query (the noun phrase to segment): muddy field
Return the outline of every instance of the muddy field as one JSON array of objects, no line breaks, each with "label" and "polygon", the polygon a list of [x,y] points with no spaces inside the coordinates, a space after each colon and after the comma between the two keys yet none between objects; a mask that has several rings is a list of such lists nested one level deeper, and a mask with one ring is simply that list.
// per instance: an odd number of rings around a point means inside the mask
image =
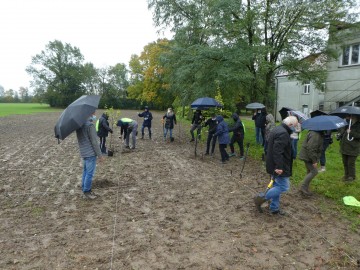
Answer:
[{"label": "muddy field", "polygon": [[[131,151],[123,149],[117,130],[113,137],[114,155],[98,165],[92,189],[101,196],[92,201],[82,199],[80,186],[82,170],[75,133],[58,144],[52,132],[60,113],[0,117],[0,269],[261,269],[358,269],[360,234],[350,228],[350,224],[340,217],[329,201],[319,196],[309,199],[302,199],[295,187],[282,197],[282,207],[289,215],[280,217],[256,212],[252,199],[257,192],[264,191],[268,179],[262,163],[252,160],[251,153],[240,178],[242,163],[237,157],[231,158],[229,164],[221,165],[217,147],[214,157],[199,155],[195,157],[193,144],[189,142],[188,126],[176,125],[174,132],[175,142],[163,142],[161,118],[162,114],[154,113],[153,128],[153,139],[137,140],[137,148]],[[122,111],[122,116],[137,119],[135,111]],[[203,153],[204,145],[199,145]]]}]

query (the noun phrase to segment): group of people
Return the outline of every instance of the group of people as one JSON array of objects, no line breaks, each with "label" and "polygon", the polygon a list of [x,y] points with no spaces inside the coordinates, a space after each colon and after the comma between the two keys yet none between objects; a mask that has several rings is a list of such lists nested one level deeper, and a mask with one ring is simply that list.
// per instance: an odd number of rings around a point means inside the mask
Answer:
[{"label": "group of people", "polygon": [[[299,155],[297,155],[297,144],[301,130],[301,126],[296,116],[289,116],[283,120],[281,124],[276,126],[273,115],[269,114],[264,110],[259,110],[254,117],[256,128],[259,123],[265,121],[265,126],[257,129],[256,142],[263,145],[266,163],[266,170],[274,180],[273,185],[263,196],[257,196],[254,201],[259,210],[265,201],[270,201],[270,211],[274,214],[282,214],[283,212],[280,208],[280,195],[288,190],[290,185],[289,178],[292,173],[292,162],[297,157],[304,162],[307,172],[300,189],[301,193],[306,196],[312,196],[309,188],[312,180],[318,173],[318,161],[320,160],[321,167],[320,171],[325,171],[325,151],[332,142],[331,131],[309,131],[304,140]],[[226,163],[230,157],[235,156],[235,142],[239,147],[239,158],[244,160],[244,147],[245,127],[237,113],[232,114],[233,125],[228,125],[222,116],[213,114],[206,121],[202,114],[201,110],[196,110],[193,116],[190,129],[191,141],[195,139],[194,131],[197,130],[197,136],[201,135],[201,128],[208,127],[208,136],[206,142],[206,150],[205,155],[213,155],[217,141],[221,157],[221,163]],[[113,133],[108,121],[109,116],[105,111],[96,123],[95,111],[82,127],[76,131],[81,156],[83,160],[83,167],[82,186],[83,196],[89,199],[93,199],[97,196],[91,191],[91,185],[96,166],[96,159],[103,160],[103,155],[107,153],[106,142],[109,133]],[[340,148],[344,169],[343,181],[350,182],[355,181],[355,163],[360,151],[360,120],[357,115],[351,116],[352,124],[351,129],[347,128],[340,129],[336,137],[340,142]],[[124,137],[125,147],[133,149],[136,147],[136,141],[138,122],[130,118],[120,118],[116,124],[120,129],[120,138]],[[173,139],[173,129],[177,122],[175,113],[170,107],[162,118],[164,141],[169,133],[171,143]],[[141,130],[141,138],[144,139],[145,128],[147,128],[151,140],[151,123],[153,119],[151,112],[146,106],[144,111],[137,115],[144,118]],[[227,145],[230,145],[230,153],[226,152]],[[261,121],[256,122],[257,117],[262,117]],[[132,140],[130,146],[130,136]],[[351,140],[347,139],[350,135]],[[97,136],[100,140],[99,144]]]},{"label": "group of people", "polygon": [[[278,127],[270,120],[274,117],[268,114],[265,118],[266,120],[264,136],[266,168],[267,174],[268,172],[273,180],[272,186],[265,194],[261,193],[254,198],[254,202],[259,211],[262,211],[261,207],[264,202],[269,201],[270,203],[269,207],[272,214],[285,214],[280,207],[280,195],[288,190],[290,186],[289,178],[292,174],[292,161],[298,157],[304,164],[307,172],[300,187],[300,193],[306,197],[312,196],[310,189],[310,183],[318,173],[318,164],[320,160],[320,173],[325,171],[326,158],[325,151],[332,142],[331,130],[317,131],[310,130],[304,139],[298,156],[297,155],[297,144],[301,130],[301,126],[296,116],[287,116]],[[339,129],[336,137],[340,142],[340,149],[344,170],[343,181],[349,183],[356,179],[356,172],[355,163],[360,151],[360,117],[356,115],[347,116],[347,122],[351,119],[352,123],[351,128],[348,126]]]}]

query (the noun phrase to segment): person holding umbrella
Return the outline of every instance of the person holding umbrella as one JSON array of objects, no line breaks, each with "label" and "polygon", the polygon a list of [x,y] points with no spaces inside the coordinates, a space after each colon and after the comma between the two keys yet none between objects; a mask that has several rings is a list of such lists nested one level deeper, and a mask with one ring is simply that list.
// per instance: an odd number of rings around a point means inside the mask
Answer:
[{"label": "person holding umbrella", "polygon": [[89,116],[87,121],[78,129],[76,131],[80,154],[83,160],[83,166],[82,185],[83,197],[86,199],[94,199],[98,196],[92,191],[92,180],[95,172],[96,166],[97,156],[101,162],[104,158],[102,155],[99,144],[97,140],[97,136],[95,127],[93,123],[96,119],[95,112]]},{"label": "person holding umbrella", "polygon": [[103,113],[99,120],[99,122],[97,134],[99,136],[100,140],[100,148],[103,155],[107,154],[106,147],[106,137],[108,137],[108,135],[109,131],[112,135],[113,131],[109,126],[109,124],[108,120],[109,116],[107,112]]},{"label": "person holding umbrella", "polygon": [[253,115],[252,120],[256,121],[255,122],[256,139],[256,143],[263,145],[264,145],[265,135],[266,117],[267,113],[265,108],[261,108],[263,109],[258,109]]},{"label": "person holding umbrella", "polygon": [[300,189],[301,193],[306,196],[310,196],[313,194],[309,190],[309,185],[312,180],[318,173],[317,165],[322,152],[323,147],[323,143],[324,131],[316,131],[310,130],[307,135],[306,139],[303,141],[301,151],[300,149],[299,158],[300,160],[304,161],[306,170],[307,170],[307,174],[304,179]]},{"label": "person holding umbrella", "polygon": [[342,158],[344,169],[344,175],[343,180],[346,182],[353,182],[356,178],[356,160],[360,152],[360,115],[352,115],[347,117],[352,123],[351,127],[349,126],[342,128],[338,134],[336,139],[340,140],[340,153],[342,154]]}]

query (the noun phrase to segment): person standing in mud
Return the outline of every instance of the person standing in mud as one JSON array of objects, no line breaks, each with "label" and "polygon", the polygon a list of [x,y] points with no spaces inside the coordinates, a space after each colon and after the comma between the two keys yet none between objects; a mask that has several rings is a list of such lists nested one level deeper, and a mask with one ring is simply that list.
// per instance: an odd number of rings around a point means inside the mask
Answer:
[{"label": "person standing in mud", "polygon": [[263,162],[265,159],[265,157],[267,153],[267,148],[269,137],[270,132],[276,127],[275,120],[273,115],[269,113],[268,115],[267,113],[266,119],[265,134],[264,149]]},{"label": "person standing in mud", "polygon": [[106,139],[108,136],[108,132],[113,133],[112,129],[109,126],[108,118],[109,118],[108,114],[106,113],[107,112],[103,113],[99,120],[99,122],[97,134],[99,136],[100,140],[100,147],[102,154],[107,154],[106,145]]},{"label": "person standing in mud", "polygon": [[240,160],[243,160],[244,158],[244,147],[243,143],[244,139],[244,129],[242,121],[241,121],[239,116],[237,113],[233,113],[232,116],[233,120],[235,121],[235,125],[229,129],[229,132],[233,132],[233,136],[231,138],[230,145],[231,153],[228,155],[231,157],[236,155],[235,153],[234,144],[237,143],[238,143],[240,151]]},{"label": "person standing in mud", "polygon": [[301,185],[300,192],[305,196],[310,196],[313,194],[309,190],[310,183],[312,180],[318,173],[317,165],[321,155],[323,146],[323,131],[309,131],[305,140],[303,141],[301,151],[300,149],[299,158],[300,160],[304,161],[306,170],[307,170],[307,174],[304,179]]},{"label": "person standing in mud", "polygon": [[211,156],[212,154],[213,156],[216,143],[216,137],[212,136],[215,134],[217,126],[216,115],[214,114],[213,113],[211,118],[210,118],[205,122],[204,127],[209,126],[208,133],[207,142],[207,146],[205,155],[209,155],[210,153],[210,143],[211,145]]},{"label": "person standing in mud", "polygon": [[151,131],[151,127],[152,119],[153,119],[152,114],[149,110],[148,106],[145,106],[144,111],[144,112],[138,114],[139,117],[143,117],[144,119],[141,130],[141,135],[142,135],[141,139],[144,139],[144,130],[146,126],[148,128],[149,138],[150,140],[152,135]]},{"label": "person standing in mud", "polygon": [[221,163],[224,164],[229,160],[229,156],[226,150],[227,144],[231,143],[230,142],[229,129],[227,123],[225,122],[223,117],[219,115],[219,116],[216,117],[217,122],[217,126],[215,134],[212,136],[217,137],[218,137],[219,147],[219,148],[221,155]]},{"label": "person standing in mud", "polygon": [[190,131],[192,139],[189,141],[192,142],[195,140],[194,133],[194,131],[197,130],[197,135],[198,137],[201,131],[201,124],[203,120],[203,116],[201,112],[201,110],[196,110],[193,116],[191,124],[192,124]]},{"label": "person standing in mud", "polygon": [[92,191],[92,180],[95,173],[97,157],[99,161],[103,161],[104,157],[102,155],[99,144],[97,140],[97,136],[95,127],[93,123],[96,120],[95,111],[88,119],[84,125],[80,128],[76,130],[76,132],[79,148],[80,154],[83,160],[83,164],[82,187],[83,197],[86,199],[94,199],[98,196]]},{"label": "person standing in mud", "polygon": [[266,171],[271,175],[274,180],[273,186],[263,195],[263,194],[256,196],[254,199],[255,206],[262,213],[261,206],[265,201],[270,201],[270,213],[275,215],[276,214],[284,215],[285,213],[280,207],[280,198],[281,194],[289,190],[290,186],[290,182],[289,179],[292,174],[292,164],[293,160],[291,154],[291,146],[290,135],[292,131],[291,128],[297,125],[299,120],[294,116],[289,116],[283,120],[282,124],[276,127],[270,132],[266,158]]},{"label": "person standing in mud", "polygon": [[261,109],[260,109],[255,112],[252,118],[255,122],[256,139],[256,143],[259,144],[264,145],[265,129],[266,117],[267,113],[265,108]]},{"label": "person standing in mud", "polygon": [[176,125],[176,116],[172,109],[173,108],[168,108],[167,113],[163,116],[164,134],[164,141],[166,141],[167,134],[169,131],[170,141],[171,142],[175,141],[174,140],[172,132],[173,132],[174,124]]}]

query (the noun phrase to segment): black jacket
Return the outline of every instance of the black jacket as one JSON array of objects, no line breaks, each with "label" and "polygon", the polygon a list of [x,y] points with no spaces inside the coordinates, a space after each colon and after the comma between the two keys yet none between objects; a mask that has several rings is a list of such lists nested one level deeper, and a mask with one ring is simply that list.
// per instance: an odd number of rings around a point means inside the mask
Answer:
[{"label": "black jacket", "polygon": [[108,117],[108,115],[104,113],[100,118],[99,120],[99,124],[97,134],[100,137],[106,137],[108,136],[108,132],[111,132],[112,134],[112,130],[109,126]]},{"label": "black jacket", "polygon": [[209,126],[209,134],[214,134],[216,131],[217,126],[217,122],[216,118],[214,121],[212,118],[210,118],[205,122],[204,126],[206,126],[204,127]]},{"label": "black jacket", "polygon": [[237,137],[243,137],[244,135],[244,131],[243,124],[238,115],[239,114],[234,113],[233,112],[232,117],[235,122],[235,125],[230,128],[229,127],[229,132],[233,132],[233,135]]},{"label": "black jacket", "polygon": [[203,117],[201,111],[195,111],[195,112],[193,116],[191,124],[195,124],[197,125],[201,124],[201,123],[203,119]]},{"label": "black jacket", "polygon": [[284,171],[280,176],[289,177],[292,175],[292,163],[291,148],[290,135],[292,131],[288,126],[283,123],[281,125],[277,126],[271,131],[269,135],[267,151],[266,160],[266,169],[269,174],[274,175],[275,173],[275,169],[280,169]]},{"label": "black jacket", "polygon": [[151,124],[153,117],[152,118],[152,113],[147,110],[146,110],[143,112],[138,114],[139,117],[144,117],[144,119],[143,126],[146,127],[150,127],[151,129]]},{"label": "black jacket", "polygon": [[267,113],[264,111],[259,112],[261,113],[255,113],[257,114],[253,115],[252,120],[256,121],[255,122],[255,126],[259,128],[265,128],[266,124],[266,117]]}]

